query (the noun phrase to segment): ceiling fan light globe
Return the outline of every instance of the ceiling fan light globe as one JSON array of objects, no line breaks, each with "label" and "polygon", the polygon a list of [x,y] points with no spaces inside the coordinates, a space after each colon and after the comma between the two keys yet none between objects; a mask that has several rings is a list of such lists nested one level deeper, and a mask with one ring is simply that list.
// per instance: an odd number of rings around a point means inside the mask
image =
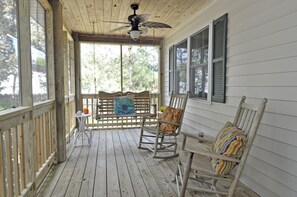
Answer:
[{"label": "ceiling fan light globe", "polygon": [[139,39],[141,32],[138,30],[131,30],[130,33],[131,38],[134,40],[135,40]]}]

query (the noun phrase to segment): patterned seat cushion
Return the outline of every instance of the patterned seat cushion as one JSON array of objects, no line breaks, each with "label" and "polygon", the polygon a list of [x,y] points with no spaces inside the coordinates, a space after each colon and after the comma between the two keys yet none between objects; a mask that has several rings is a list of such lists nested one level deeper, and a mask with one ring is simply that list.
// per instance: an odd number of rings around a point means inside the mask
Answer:
[{"label": "patterned seat cushion", "polygon": [[[181,109],[169,107],[166,107],[165,111],[159,119],[161,121],[163,121],[175,123],[180,123],[181,118],[183,110]],[[167,124],[165,123],[161,123],[160,127],[160,131],[168,133],[174,133],[178,127],[178,125]]]},{"label": "patterned seat cushion", "polygon": [[[220,131],[220,132],[212,148],[212,152],[226,156],[238,159],[240,159],[243,153],[247,139],[246,136],[239,128],[235,127],[227,127]],[[217,175],[222,175],[229,174],[235,166],[237,164],[234,162],[228,161],[220,159],[215,158],[211,158],[211,161],[212,167],[214,171]]]}]

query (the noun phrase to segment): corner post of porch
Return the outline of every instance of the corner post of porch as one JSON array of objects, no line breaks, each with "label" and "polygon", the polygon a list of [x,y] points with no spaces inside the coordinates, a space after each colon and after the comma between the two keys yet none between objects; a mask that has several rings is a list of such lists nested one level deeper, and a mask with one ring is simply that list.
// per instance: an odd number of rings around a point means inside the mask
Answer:
[{"label": "corner post of porch", "polygon": [[32,77],[31,52],[31,47],[30,42],[27,41],[31,39],[30,30],[30,0],[22,0],[18,2],[18,13],[19,13],[17,21],[21,21],[19,24],[18,40],[19,42],[19,65],[23,65],[19,67],[20,76],[20,86],[21,106],[28,106],[32,109],[30,113],[30,120],[24,123],[22,129],[27,132],[24,136],[24,141],[25,165],[26,167],[25,172],[26,188],[27,186],[26,196],[32,196],[36,195],[35,181],[36,177],[35,170],[36,172],[35,159],[36,158],[35,151],[36,150],[35,143],[35,131],[33,121],[33,109],[32,86],[32,80],[28,80]]},{"label": "corner post of porch", "polygon": [[62,46],[63,40],[63,26],[62,5],[59,0],[49,0],[52,7],[53,12],[53,16],[54,52],[54,66],[55,80],[55,84],[56,116],[56,126],[57,132],[56,136],[57,142],[57,154],[58,162],[64,162],[66,159],[66,150],[65,127],[65,108],[64,85],[64,57],[63,44]]}]

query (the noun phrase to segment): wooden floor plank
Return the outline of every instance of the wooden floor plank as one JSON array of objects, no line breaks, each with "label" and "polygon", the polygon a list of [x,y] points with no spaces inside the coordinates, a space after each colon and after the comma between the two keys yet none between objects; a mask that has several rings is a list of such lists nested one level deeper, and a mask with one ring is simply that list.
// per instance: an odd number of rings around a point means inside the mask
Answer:
[{"label": "wooden floor plank", "polygon": [[120,197],[120,188],[119,183],[118,174],[115,156],[115,152],[113,144],[112,133],[116,130],[113,130],[106,133],[106,140],[107,146],[106,144],[107,150],[106,152],[107,156],[107,190],[108,196],[117,197],[119,196]]},{"label": "wooden floor plank", "polygon": [[[82,182],[83,182],[83,177],[85,170],[85,169],[89,154],[89,146],[85,146],[81,147],[82,150],[78,160],[73,171],[73,174],[69,183],[65,197],[75,197],[79,196],[79,194]],[[76,147],[75,149],[79,148],[80,147]]]},{"label": "wooden floor plank", "polygon": [[140,172],[142,177],[144,181],[150,196],[163,196],[163,195],[150,170],[144,159],[141,154],[139,149],[135,145],[133,137],[132,137],[128,131],[127,131],[125,132],[124,132],[128,140],[129,145],[134,157]]},{"label": "wooden floor plank", "polygon": [[[172,197],[177,196],[177,194],[176,190],[173,189],[170,183],[164,174],[162,168],[160,168],[160,162],[163,162],[152,158],[152,152],[145,150],[140,150],[140,152],[144,159],[147,165],[152,173],[153,177],[158,185],[163,195],[164,196],[168,197]],[[130,129],[130,133],[131,135],[134,139],[135,146],[139,145],[138,144],[139,136],[135,131],[131,130]],[[171,170],[169,174],[173,174]]]},{"label": "wooden floor plank", "polygon": [[80,195],[78,196],[92,197],[93,195],[94,183],[96,172],[96,167],[98,150],[99,132],[95,132],[93,136],[88,159],[86,166],[85,171],[83,178],[83,181],[81,186]]},{"label": "wooden floor plank", "polygon": [[107,194],[106,188],[107,190],[106,173],[107,173],[106,169],[106,133],[103,129],[102,131],[99,131],[99,147],[97,155],[96,174],[95,178],[94,191],[94,196],[103,196],[103,197],[108,195]]},{"label": "wooden floor plank", "polygon": [[131,180],[130,176],[126,162],[124,153],[120,142],[119,135],[118,131],[114,131],[116,132],[112,132],[116,159],[118,171],[119,183],[120,183],[121,197],[133,197],[135,196]]},{"label": "wooden floor plank", "polygon": [[54,197],[66,196],[65,195],[70,181],[73,174],[74,169],[81,152],[82,148],[80,147],[76,147],[78,148],[74,148],[74,149],[69,160],[68,160],[66,165],[59,180],[58,181],[56,186],[51,196]]},{"label": "wooden floor plank", "polygon": [[40,197],[50,197],[52,194],[58,182],[58,181],[62,175],[62,173],[70,157],[74,150],[72,144],[68,144],[66,147],[66,156],[67,160],[64,162],[56,165],[51,169],[50,173],[42,185],[39,191],[37,196]]},{"label": "wooden floor plank", "polygon": [[132,152],[131,151],[128,142],[128,140],[125,135],[123,130],[118,130],[121,143],[125,156],[126,162],[129,172],[134,190],[135,196],[148,197],[149,197],[149,195],[147,189],[143,180],[140,172],[137,165]]}]

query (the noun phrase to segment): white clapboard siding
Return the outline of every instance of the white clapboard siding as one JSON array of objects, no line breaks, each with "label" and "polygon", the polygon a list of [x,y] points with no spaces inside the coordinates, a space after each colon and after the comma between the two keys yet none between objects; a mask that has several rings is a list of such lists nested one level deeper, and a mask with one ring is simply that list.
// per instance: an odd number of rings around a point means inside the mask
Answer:
[{"label": "white clapboard siding", "polygon": [[238,76],[254,74],[278,73],[291,72],[296,72],[297,70],[296,63],[297,59],[296,55],[295,57],[291,57],[283,59],[272,60],[268,61],[253,63],[246,64],[244,65],[240,65],[228,66],[227,71],[228,69],[228,76]]},{"label": "white clapboard siding", "polygon": [[292,72],[288,73],[280,73],[266,74],[252,75],[228,77],[228,79],[227,83],[230,84],[236,84],[237,87],[243,86],[250,87],[254,87],[259,85],[260,84],[263,86],[271,87],[280,86],[278,87],[291,86],[297,86],[297,81],[294,77],[296,76],[296,73]]},{"label": "white clapboard siding", "polygon": [[241,174],[241,179],[240,179],[242,183],[243,183],[247,186],[251,188],[254,188],[254,190],[259,192],[260,194],[261,192],[261,196],[266,197],[280,197],[280,196],[274,193],[268,189],[262,186],[263,185],[258,183],[260,182],[255,181],[249,177],[251,176],[245,174],[247,170],[244,170],[242,176]]},{"label": "white clapboard siding", "polygon": [[[277,32],[268,34],[252,40],[247,42],[242,43],[232,46],[228,52],[228,56],[231,57],[241,54],[253,51],[255,51],[280,45],[284,44],[285,43],[290,43],[295,41],[294,37],[297,33],[297,27],[295,26],[288,29],[281,30]],[[283,39],[278,39],[279,37],[283,37]],[[232,38],[229,39],[232,40]],[[256,30],[258,29],[257,27]]]},{"label": "white clapboard siding", "polygon": [[[271,177],[273,179],[278,182],[285,185],[286,187],[290,188],[295,191],[297,191],[297,177],[289,173],[288,173],[280,168],[275,167],[272,165],[271,165],[265,161],[252,156],[251,155],[247,161],[246,165],[251,166],[257,169],[267,176]],[[272,172],[274,173],[269,173]]]},{"label": "white clapboard siding", "polygon": [[[297,116],[297,102],[295,101],[290,101],[276,100],[270,99],[269,102],[269,106],[268,104],[264,112],[268,112],[281,114],[291,116]],[[237,97],[227,97],[228,103],[234,103],[238,102],[239,98]],[[256,103],[260,101],[257,99],[249,98],[249,102],[251,103],[258,104]],[[296,130],[295,128],[294,130]]]},{"label": "white clapboard siding", "polygon": [[256,146],[253,146],[250,151],[250,155],[268,163],[275,167],[280,169],[286,172],[295,176],[297,176],[297,172],[296,165],[295,161],[294,161],[290,159],[286,158],[286,155],[283,156],[275,154],[269,150],[267,150],[260,148]]},{"label": "white clapboard siding", "polygon": [[[296,195],[296,191],[293,190],[288,187],[287,187],[286,183],[281,183],[278,181],[265,174],[260,170],[256,168],[249,165],[245,165],[244,172],[244,174],[248,176],[248,177],[252,177],[252,181],[257,183],[262,188],[259,188],[260,192],[262,189],[264,194],[260,193],[261,196],[266,197],[270,197],[270,195],[267,195],[265,190],[269,190],[277,195],[277,196],[282,197],[295,197]],[[269,174],[272,174],[272,171],[270,171]]]},{"label": "white clapboard siding", "polygon": [[[294,1],[286,1],[286,3],[283,2],[285,1],[273,0],[263,0],[255,3],[248,7],[242,8],[242,10],[238,10],[237,14],[233,15],[230,12],[230,20],[231,24],[230,25],[230,30],[231,30],[229,35],[230,37],[260,26],[266,26],[271,21],[275,20],[288,14],[289,13],[294,12],[296,11],[295,6],[296,6]],[[253,37],[257,37],[257,35],[261,35],[262,34],[258,34]]]},{"label": "white clapboard siding", "polygon": [[[239,34],[234,31],[234,35],[229,35],[230,38],[232,38],[228,43],[228,47],[233,46],[242,43],[248,42],[253,39],[262,37],[271,34],[281,31],[285,29],[288,29],[295,26],[295,24],[293,23],[289,23],[287,22],[293,19],[291,18],[296,18],[296,13],[293,6],[291,5],[295,2],[288,2],[290,3],[283,5],[286,6],[287,11],[282,13],[284,16],[281,17],[271,18],[269,22],[267,22],[264,27],[264,25],[259,25],[255,27],[257,28],[249,28]],[[235,16],[229,20],[229,24],[233,26],[233,25],[237,25],[234,23],[240,23],[243,21],[238,21],[236,16]]]},{"label": "white clapboard siding", "polygon": [[273,139],[280,142],[290,144],[288,145],[296,146],[297,136],[297,132],[293,130],[289,130],[274,126],[261,124],[258,134],[259,135],[264,137]]},{"label": "white clapboard siding", "polygon": [[221,1],[210,2],[209,7],[194,15],[192,19],[167,35],[163,42],[162,52],[165,56],[162,60],[164,81],[163,87],[165,105],[169,98],[168,90],[169,86],[168,61],[169,47],[176,44],[200,30],[222,15],[228,12],[227,59],[226,82],[226,103],[212,103],[191,98],[188,101],[182,129],[192,133],[204,132],[214,137],[227,120],[232,120],[235,114],[236,108],[242,95],[246,95],[249,102],[255,105],[259,103],[261,98],[265,97],[269,100],[242,176],[240,180],[263,197],[297,197],[297,191],[297,97],[297,19],[297,0],[252,0],[246,1],[226,0]]}]

